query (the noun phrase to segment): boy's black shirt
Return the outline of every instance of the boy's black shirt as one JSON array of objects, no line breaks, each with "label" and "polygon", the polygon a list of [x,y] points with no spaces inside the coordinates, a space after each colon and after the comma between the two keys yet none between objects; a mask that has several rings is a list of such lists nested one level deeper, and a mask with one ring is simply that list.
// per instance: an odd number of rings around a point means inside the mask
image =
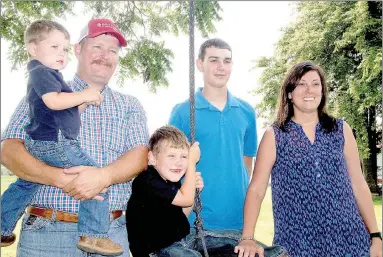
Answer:
[{"label": "boy's black shirt", "polygon": [[183,212],[182,207],[176,206],[171,204],[181,186],[181,182],[172,182],[164,180],[153,166],[149,165],[148,169],[139,174],[133,181],[132,190],[132,194],[128,202],[126,214],[128,238],[133,257],[135,251],[139,251],[141,254],[136,253],[136,255],[145,255],[162,249],[180,240],[188,235],[190,231],[190,226],[186,216]]}]

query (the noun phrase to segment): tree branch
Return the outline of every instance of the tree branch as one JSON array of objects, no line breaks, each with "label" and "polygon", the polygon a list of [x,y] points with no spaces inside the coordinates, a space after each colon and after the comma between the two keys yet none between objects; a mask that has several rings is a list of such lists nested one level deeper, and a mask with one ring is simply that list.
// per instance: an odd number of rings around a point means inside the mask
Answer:
[{"label": "tree branch", "polygon": [[[143,13],[136,5],[134,1],[132,1],[132,3],[134,7],[135,10],[136,8],[139,12],[141,16],[141,23],[144,29],[144,33],[145,37],[147,37],[145,23],[144,25],[144,20],[143,15],[146,15],[144,16],[148,17],[147,15],[143,14]],[[134,9],[133,12],[134,14]]]}]

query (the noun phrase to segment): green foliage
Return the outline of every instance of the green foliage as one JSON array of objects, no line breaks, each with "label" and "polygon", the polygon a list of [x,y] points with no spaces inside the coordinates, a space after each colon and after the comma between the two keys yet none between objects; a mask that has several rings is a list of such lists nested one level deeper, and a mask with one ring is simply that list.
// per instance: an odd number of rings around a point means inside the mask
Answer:
[{"label": "green foliage", "polygon": [[1,18],[1,37],[12,42],[12,46],[9,50],[9,58],[12,64],[12,70],[15,70],[26,62],[28,57],[24,45],[24,31],[29,24],[35,20],[40,19],[53,19],[57,17],[65,19],[67,14],[73,14],[72,10],[75,2],[52,1],[52,2],[45,1],[39,2],[33,1],[2,1]]},{"label": "green foliage", "polygon": [[[181,33],[188,34],[189,1],[83,1],[84,7],[83,13],[78,15],[90,14],[94,17],[112,19],[119,27],[127,39],[128,47],[123,51],[120,59],[119,76],[119,84],[122,85],[127,78],[135,79],[140,77],[152,91],[161,86],[169,86],[165,75],[172,71],[173,52],[165,46],[163,36],[169,34],[177,36]],[[76,2],[29,2],[3,1],[2,18],[2,34],[5,39],[12,42],[9,51],[13,69],[17,69],[27,61],[27,55],[24,49],[23,40],[23,33],[28,24],[37,19],[47,19],[64,18],[75,15]],[[209,1],[195,0],[195,24],[202,36],[206,37],[210,33],[215,32],[214,22],[221,20],[219,13],[221,9],[217,1]],[[82,23],[81,27],[86,25]]]},{"label": "green foliage", "polygon": [[255,94],[263,96],[263,100],[257,107],[257,114],[263,118],[267,118],[271,121],[275,118],[274,114],[277,107],[281,83],[287,71],[286,61],[282,61],[282,59],[273,57],[269,58],[263,57],[257,60],[257,67],[264,69],[259,81],[262,86],[252,91]]},{"label": "green foliage", "polygon": [[[361,157],[366,158],[369,152],[365,114],[369,108],[374,108],[381,106],[382,94],[381,88],[382,72],[382,45],[381,2],[310,2],[296,2],[296,20],[283,30],[283,34],[277,45],[275,55],[269,58],[263,57],[256,61],[256,68],[262,68],[263,72],[260,78],[260,88],[253,91],[263,95],[263,101],[257,107],[258,112],[264,117],[272,119],[276,110],[276,103],[284,76],[291,66],[303,60],[312,60],[324,69],[329,90],[329,96],[328,109],[333,115],[344,118],[356,131],[357,139]],[[370,130],[376,131],[376,121]],[[377,113],[378,117],[381,117],[381,113]]]},{"label": "green foliage", "polygon": [[[142,40],[134,42],[134,45],[120,62],[120,73],[128,76],[125,77],[120,76],[120,79],[124,79],[127,77],[133,78],[142,73],[143,82],[148,84],[150,90],[155,92],[157,87],[162,86],[168,86],[168,82],[165,76],[167,72],[172,71],[171,66],[170,58],[173,58],[173,53],[168,49],[164,48],[164,42],[159,43],[146,39],[142,39]],[[123,84],[122,80],[119,84]]]}]

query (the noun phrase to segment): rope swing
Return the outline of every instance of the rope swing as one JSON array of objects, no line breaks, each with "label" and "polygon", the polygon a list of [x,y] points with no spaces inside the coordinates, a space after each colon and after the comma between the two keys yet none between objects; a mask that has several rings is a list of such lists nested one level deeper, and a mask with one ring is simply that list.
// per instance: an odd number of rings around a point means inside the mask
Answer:
[{"label": "rope swing", "polygon": [[[194,99],[195,91],[195,80],[194,57],[194,25],[195,21],[194,12],[194,0],[189,0],[189,89],[190,111],[190,120],[191,142],[192,145],[195,141],[195,97]],[[198,239],[200,239],[202,244],[205,257],[209,257],[206,246],[203,230],[203,223],[201,215],[202,204],[201,201],[200,192],[197,188],[196,192],[193,211],[195,212],[196,218],[194,222],[194,226],[196,230],[195,241],[194,249],[197,249],[198,243]]]}]

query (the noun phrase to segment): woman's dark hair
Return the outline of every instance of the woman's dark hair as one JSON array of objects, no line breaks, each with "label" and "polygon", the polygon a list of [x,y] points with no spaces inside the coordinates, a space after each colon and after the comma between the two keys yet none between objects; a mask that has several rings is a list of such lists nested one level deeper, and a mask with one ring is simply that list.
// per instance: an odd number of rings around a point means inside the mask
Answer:
[{"label": "woman's dark hair", "polygon": [[316,71],[320,77],[322,88],[322,96],[321,101],[318,107],[318,111],[319,121],[323,129],[327,132],[335,131],[338,129],[337,126],[336,119],[330,115],[326,111],[326,103],[328,95],[328,91],[323,70],[321,68],[310,61],[304,61],[293,66],[292,68],[285,78],[282,85],[279,98],[278,105],[277,119],[273,124],[281,129],[281,130],[286,131],[286,124],[290,121],[294,114],[293,104],[291,99],[287,98],[289,93],[293,92],[300,80],[307,72],[312,71]]}]

